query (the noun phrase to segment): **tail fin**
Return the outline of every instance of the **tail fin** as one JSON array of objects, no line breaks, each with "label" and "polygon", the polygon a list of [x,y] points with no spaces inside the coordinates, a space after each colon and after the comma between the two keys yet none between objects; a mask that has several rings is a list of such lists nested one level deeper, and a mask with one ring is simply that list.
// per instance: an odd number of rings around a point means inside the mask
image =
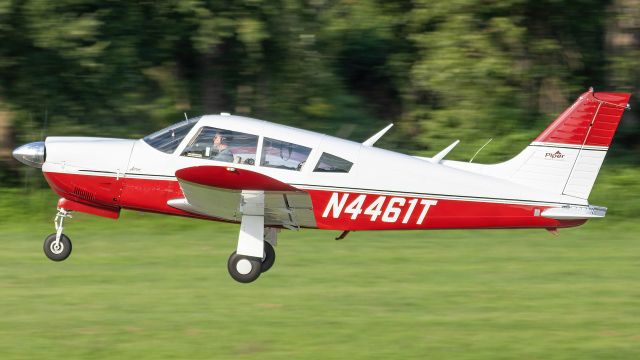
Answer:
[{"label": "tail fin", "polygon": [[631,95],[627,93],[611,93],[601,92],[595,93],[591,89],[579,97],[573,105],[566,110],[521,153],[513,159],[502,164],[504,170],[509,169],[507,177],[512,181],[556,193],[586,199],[588,198],[615,132]]}]

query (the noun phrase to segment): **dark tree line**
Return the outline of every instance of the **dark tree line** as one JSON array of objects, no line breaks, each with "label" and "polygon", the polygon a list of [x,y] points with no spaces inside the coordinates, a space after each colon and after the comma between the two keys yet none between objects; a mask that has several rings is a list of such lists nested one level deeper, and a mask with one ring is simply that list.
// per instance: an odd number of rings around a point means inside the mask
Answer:
[{"label": "dark tree line", "polygon": [[[399,125],[382,141],[381,146],[430,155],[457,139],[463,140],[451,157],[465,159],[490,138],[495,139],[481,154],[478,161],[497,161],[513,155],[590,85],[599,90],[636,91],[640,82],[640,11],[633,0],[596,1],[592,0],[557,1],[553,0],[341,1],[315,0],[160,1],[25,0],[0,2],[0,122],[11,123],[11,135],[0,147],[35,140],[46,134],[138,137],[181,119],[186,111],[190,117],[205,113],[232,112],[361,140],[391,121]],[[635,140],[640,131],[635,110],[626,115],[616,142],[617,161],[637,161],[640,151]]]}]

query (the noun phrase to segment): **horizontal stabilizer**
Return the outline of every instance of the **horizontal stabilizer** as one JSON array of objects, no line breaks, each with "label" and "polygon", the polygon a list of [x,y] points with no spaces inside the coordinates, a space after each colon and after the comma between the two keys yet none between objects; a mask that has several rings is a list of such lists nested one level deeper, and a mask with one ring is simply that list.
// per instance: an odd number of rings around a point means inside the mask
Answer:
[{"label": "horizontal stabilizer", "polygon": [[541,216],[548,218],[560,220],[586,219],[601,218],[605,216],[607,209],[606,207],[588,206],[565,206],[567,207],[555,208],[551,208],[546,210],[541,213]]}]

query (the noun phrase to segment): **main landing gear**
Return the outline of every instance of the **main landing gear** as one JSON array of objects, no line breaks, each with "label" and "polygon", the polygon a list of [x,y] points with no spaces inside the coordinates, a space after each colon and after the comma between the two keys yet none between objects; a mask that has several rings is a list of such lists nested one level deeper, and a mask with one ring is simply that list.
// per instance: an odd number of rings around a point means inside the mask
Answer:
[{"label": "main landing gear", "polygon": [[258,257],[243,255],[239,255],[236,250],[231,254],[228,260],[228,270],[231,277],[235,280],[242,283],[249,283],[255,281],[261,274],[266,272],[274,265],[276,256],[274,245],[276,246],[278,229],[270,228],[264,228],[263,253],[262,257]]},{"label": "main landing gear", "polygon": [[70,211],[60,208],[54,220],[54,224],[56,232],[51,234],[45,238],[43,249],[45,254],[50,260],[58,262],[68,258],[72,250],[72,243],[68,236],[62,233],[63,229],[64,219],[72,217]]},{"label": "main landing gear", "polygon": [[274,264],[276,255],[274,249],[277,243],[277,235],[278,229],[264,227],[264,192],[260,191],[243,191],[241,199],[240,209],[242,216],[237,248],[230,256],[228,262],[228,269],[229,273],[234,280],[243,283],[249,283],[254,281],[263,273],[269,270]]}]

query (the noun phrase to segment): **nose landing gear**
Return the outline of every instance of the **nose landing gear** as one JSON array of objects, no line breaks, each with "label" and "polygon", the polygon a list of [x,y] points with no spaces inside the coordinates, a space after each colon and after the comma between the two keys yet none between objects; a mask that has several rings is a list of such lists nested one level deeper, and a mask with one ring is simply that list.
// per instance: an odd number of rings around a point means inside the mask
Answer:
[{"label": "nose landing gear", "polygon": [[54,224],[56,232],[51,234],[45,238],[43,249],[45,254],[50,260],[58,262],[68,258],[72,250],[72,246],[70,238],[62,233],[65,218],[72,218],[70,212],[60,207],[54,220]]}]

